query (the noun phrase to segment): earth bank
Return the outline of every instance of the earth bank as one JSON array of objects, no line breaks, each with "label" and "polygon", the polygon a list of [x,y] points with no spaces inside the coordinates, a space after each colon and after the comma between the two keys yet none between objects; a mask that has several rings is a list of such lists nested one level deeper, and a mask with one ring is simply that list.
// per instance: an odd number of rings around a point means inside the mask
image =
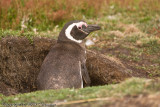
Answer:
[{"label": "earth bank", "polygon": [[[0,65],[0,82],[4,87],[0,89],[0,93],[2,93],[6,95],[10,95],[35,91],[37,90],[35,81],[40,70],[40,67],[45,57],[49,51],[52,46],[56,43],[56,40],[48,38],[40,37],[34,37],[32,41],[31,41],[25,37],[15,37],[9,36],[11,37],[6,37],[1,39],[0,42],[0,56],[1,60]],[[91,84],[94,85],[101,85],[114,83],[118,83],[126,78],[130,77],[131,76],[130,72],[118,59],[100,54],[89,50],[87,52],[87,66],[88,70],[91,80]]]}]

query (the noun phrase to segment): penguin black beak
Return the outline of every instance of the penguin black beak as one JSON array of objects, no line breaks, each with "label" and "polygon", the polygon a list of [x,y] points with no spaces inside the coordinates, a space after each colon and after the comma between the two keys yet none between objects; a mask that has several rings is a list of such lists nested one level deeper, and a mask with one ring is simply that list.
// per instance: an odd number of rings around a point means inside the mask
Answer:
[{"label": "penguin black beak", "polygon": [[100,30],[102,28],[100,26],[96,25],[88,25],[87,30],[88,28],[89,33],[95,31]]},{"label": "penguin black beak", "polygon": [[90,33],[94,31],[96,31],[101,29],[101,27],[97,25],[88,25],[87,27],[83,27],[82,25],[82,30],[87,33],[89,34]]}]

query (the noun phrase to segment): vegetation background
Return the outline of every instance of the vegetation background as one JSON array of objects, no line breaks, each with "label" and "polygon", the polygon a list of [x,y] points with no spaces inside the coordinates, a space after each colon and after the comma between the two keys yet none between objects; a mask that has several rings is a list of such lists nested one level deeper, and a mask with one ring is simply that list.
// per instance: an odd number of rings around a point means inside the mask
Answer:
[{"label": "vegetation background", "polygon": [[[81,0],[77,1],[73,0],[40,0],[42,1],[36,0],[1,0],[0,3],[0,28],[5,29],[19,30],[27,27],[28,30],[33,30],[33,28],[35,28],[41,31],[42,30],[52,30],[56,25],[63,26],[63,24],[70,20],[84,19],[89,18],[87,19],[92,19],[102,17],[108,15],[113,15],[118,13],[122,13],[123,14],[125,12],[134,13],[138,12],[139,15],[142,11],[146,11],[140,15],[144,15],[153,11],[158,13],[160,9],[159,3],[160,1],[158,0],[92,0],[94,1],[86,0]],[[148,17],[143,21],[151,19]]]},{"label": "vegetation background", "polygon": [[[77,90],[73,89],[65,89],[56,91],[52,90],[46,91],[29,93],[6,97],[0,94],[0,99],[7,103],[38,102],[51,103],[55,103],[58,101],[66,102],[65,101],[82,100],[85,102],[91,102],[87,99],[98,98],[106,97],[109,99],[98,99],[99,102],[95,99],[91,101],[96,101],[96,103],[92,103],[82,104],[85,106],[106,106],[117,106],[120,104],[124,104],[125,107],[131,104],[135,104],[137,106],[157,106],[160,99],[160,87],[159,83],[160,71],[160,0],[77,0],[9,0],[0,0],[0,37],[1,39],[7,36],[24,36],[32,41],[32,37],[36,36],[53,38],[57,38],[58,34],[65,23],[71,20],[83,20],[87,22],[87,23],[98,24],[102,27],[101,31],[93,33],[86,40],[91,40],[91,45],[86,47],[92,50],[97,51],[106,55],[118,58],[127,68],[133,70],[132,75],[135,77],[144,77],[148,79],[134,78],[130,79],[123,82],[119,84],[115,84],[103,86],[91,87],[86,88]],[[126,99],[129,102],[125,103]],[[75,105],[78,106],[82,106],[82,105]]]}]

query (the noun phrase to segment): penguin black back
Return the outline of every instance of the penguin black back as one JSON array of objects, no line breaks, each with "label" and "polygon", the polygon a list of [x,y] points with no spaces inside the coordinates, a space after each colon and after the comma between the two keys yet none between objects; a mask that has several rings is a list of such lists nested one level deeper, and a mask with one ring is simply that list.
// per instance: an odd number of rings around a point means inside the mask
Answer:
[{"label": "penguin black back", "polygon": [[59,35],[57,42],[50,51],[43,62],[42,66],[41,67],[40,72],[37,79],[37,85],[39,90],[52,89],[71,88],[83,88],[84,84],[86,85],[90,85],[90,80],[86,67],[85,63],[86,59],[86,52],[85,47],[82,41],[85,38],[93,31],[99,30],[101,28],[97,25],[88,25],[83,21],[73,21],[66,23]]}]

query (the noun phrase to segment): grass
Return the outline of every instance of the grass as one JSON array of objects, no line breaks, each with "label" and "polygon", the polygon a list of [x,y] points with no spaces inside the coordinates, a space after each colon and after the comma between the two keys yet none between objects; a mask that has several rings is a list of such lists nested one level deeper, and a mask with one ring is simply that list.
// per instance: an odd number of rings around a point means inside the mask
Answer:
[{"label": "grass", "polygon": [[58,37],[58,32],[60,32],[60,31],[59,27],[58,30],[56,26],[52,31],[42,31],[38,32],[32,31],[28,31],[14,30],[2,30],[1,28],[0,33],[0,39],[1,39],[7,36],[15,36],[19,37],[24,36],[31,40],[32,38],[36,36],[43,37],[47,37],[55,39]]},{"label": "grass", "polygon": [[122,97],[126,95],[136,95],[142,93],[155,93],[159,91],[160,87],[160,86],[157,81],[152,81],[154,80],[135,78],[131,78],[119,84],[110,85],[91,87],[89,87],[81,89],[68,89],[54,90],[38,91],[30,93],[23,94],[19,94],[14,96],[4,97],[1,96],[1,104],[4,103],[23,103],[21,102],[30,103],[55,103],[58,101],[69,101],[87,99],[97,98],[108,97]]}]

